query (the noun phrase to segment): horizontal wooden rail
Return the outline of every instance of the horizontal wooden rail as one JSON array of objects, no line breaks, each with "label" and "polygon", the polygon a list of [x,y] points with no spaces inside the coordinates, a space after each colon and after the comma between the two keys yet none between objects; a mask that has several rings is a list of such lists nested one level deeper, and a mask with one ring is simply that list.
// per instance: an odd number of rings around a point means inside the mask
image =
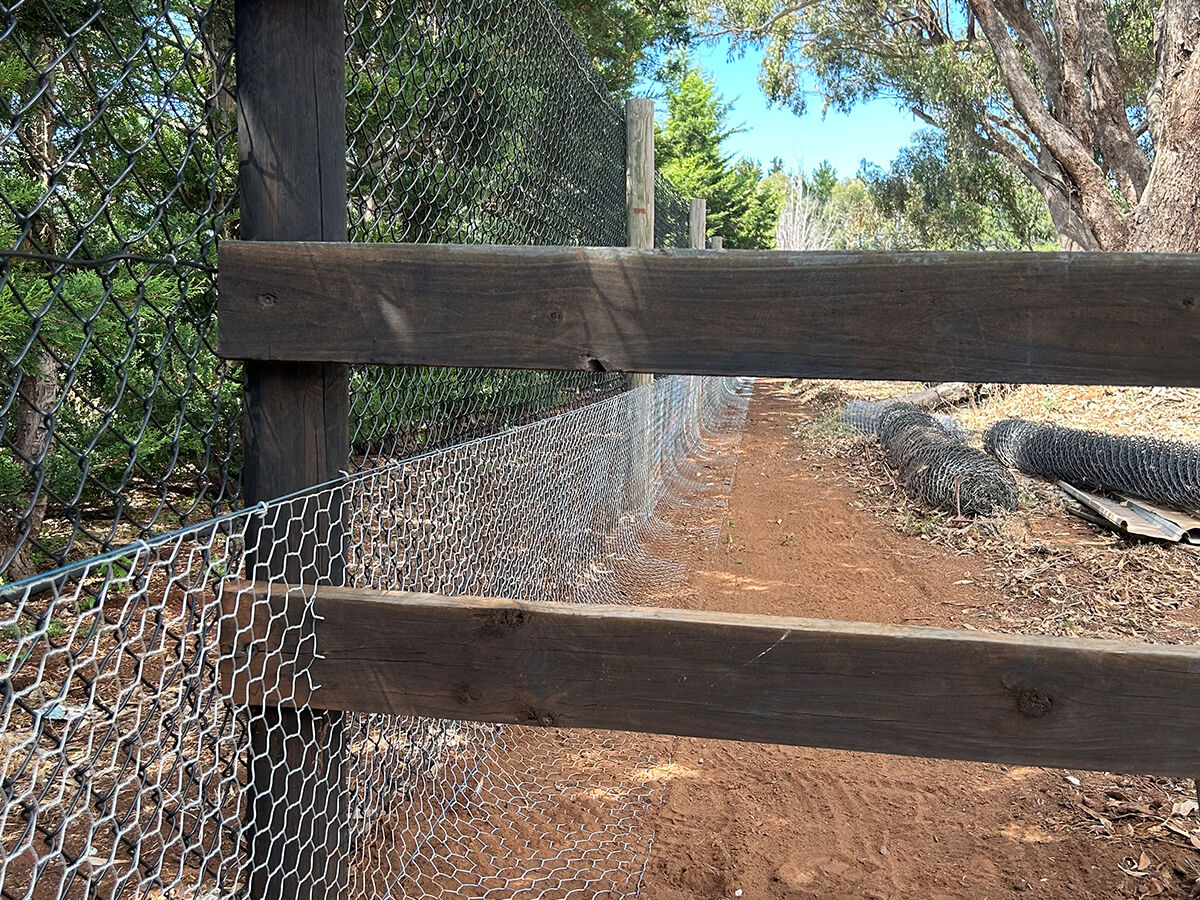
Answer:
[{"label": "horizontal wooden rail", "polygon": [[531,725],[612,729],[1009,763],[1187,776],[1197,772],[1196,736],[1200,730],[1200,648],[1038,637],[666,609],[533,603],[469,597],[458,598],[319,587],[310,609],[299,591],[231,584],[223,591],[227,679],[238,702],[305,703],[314,707]]},{"label": "horizontal wooden rail", "polygon": [[220,249],[220,354],[241,359],[771,376],[1200,386],[1200,255],[1021,253],[846,253],[662,251],[623,249],[361,244],[224,242]]}]

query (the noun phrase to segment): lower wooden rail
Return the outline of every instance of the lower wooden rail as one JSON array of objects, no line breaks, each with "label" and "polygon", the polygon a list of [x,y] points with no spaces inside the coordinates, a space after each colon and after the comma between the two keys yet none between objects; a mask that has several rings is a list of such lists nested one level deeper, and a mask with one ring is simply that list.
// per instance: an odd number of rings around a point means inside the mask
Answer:
[{"label": "lower wooden rail", "polygon": [[1200,648],[1079,639],[1067,639],[641,607],[575,605],[318,587],[233,583],[223,589],[226,687],[238,702],[277,704],[281,686],[290,702],[320,708],[556,727],[586,727],[880,752],[907,755],[1192,777],[1197,769],[1196,737],[1200,727]]}]

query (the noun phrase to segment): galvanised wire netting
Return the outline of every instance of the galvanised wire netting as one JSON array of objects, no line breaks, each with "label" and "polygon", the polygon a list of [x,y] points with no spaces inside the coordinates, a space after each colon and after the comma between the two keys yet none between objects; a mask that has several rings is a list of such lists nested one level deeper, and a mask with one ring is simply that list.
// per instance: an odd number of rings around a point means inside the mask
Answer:
[{"label": "galvanised wire netting", "polygon": [[1117,435],[1069,428],[1048,423],[1012,418],[995,422],[984,434],[985,446],[1000,462],[1024,473],[1088,488],[1126,493],[1193,512],[1200,512],[1200,445],[1144,436]]},{"label": "galvanised wire netting", "polygon": [[1011,511],[1016,509],[1018,498],[1017,486],[1010,473],[987,455],[967,444],[967,434],[958,420],[944,414],[934,414],[902,401],[875,401],[851,400],[840,415],[840,423],[877,438],[886,451],[889,464],[896,470],[907,492],[929,506],[958,515],[990,515],[998,509]]},{"label": "galvanised wire netting", "polygon": [[[684,573],[675,553],[701,537],[716,538],[750,386],[736,379],[675,376],[536,423],[371,470],[91,559],[11,590],[0,610],[0,847],[0,896],[5,898],[278,896],[286,879],[301,883],[301,896],[620,897],[636,893],[650,838],[640,821],[663,770],[633,737],[356,714],[323,714],[307,719],[244,700],[255,691],[284,706],[317,690],[303,659],[267,634],[286,623],[304,635],[317,624],[310,585],[329,578],[354,586],[581,602],[655,600]],[[319,655],[319,630],[299,643]],[[255,595],[244,587],[254,577],[270,587]],[[293,586],[266,577],[286,569]]]},{"label": "galvanised wire netting", "polygon": [[683,249],[688,248],[690,243],[689,221],[690,217],[690,200],[686,198],[660,173],[655,173],[655,233],[654,238],[656,247]]},{"label": "galvanised wire netting", "polygon": [[[238,235],[236,116],[232,0],[0,0],[0,357],[0,578],[11,581],[232,509],[240,494],[240,370],[214,355],[216,243]],[[353,240],[624,245],[624,133],[621,110],[605,92],[559,11],[544,0],[351,0],[347,5],[348,204]],[[619,375],[432,370],[368,369],[353,373],[353,463],[363,467],[464,440],[610,396],[626,386]]]}]

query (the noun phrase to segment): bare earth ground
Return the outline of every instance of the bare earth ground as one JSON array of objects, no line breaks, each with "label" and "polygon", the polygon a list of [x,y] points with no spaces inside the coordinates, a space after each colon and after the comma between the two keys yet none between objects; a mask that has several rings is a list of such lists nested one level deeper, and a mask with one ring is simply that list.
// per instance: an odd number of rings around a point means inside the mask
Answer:
[{"label": "bare earth ground", "polygon": [[[647,815],[655,837],[642,895],[647,900],[694,898],[881,898],[1006,897],[1019,893],[1042,897],[1189,897],[1200,872],[1200,837],[1190,781],[942,761],[704,740],[662,738],[656,751],[665,760],[663,801]],[[836,406],[784,382],[759,382],[751,406],[720,546],[696,551],[692,583],[680,605],[706,609],[948,627],[1138,636],[1194,641],[1196,557],[1176,549],[1133,547],[1058,514],[978,526],[905,516],[872,448],[846,452],[846,436],[835,435],[831,454],[819,423]],[[1179,572],[1171,583],[1142,578],[1155,589],[1147,599],[1105,573],[1126,564],[1153,572]],[[1033,512],[1055,511],[1043,488],[1021,482]],[[1048,534],[1006,537],[1011,527]],[[1006,564],[1004,554],[1016,544],[1023,548]]]}]

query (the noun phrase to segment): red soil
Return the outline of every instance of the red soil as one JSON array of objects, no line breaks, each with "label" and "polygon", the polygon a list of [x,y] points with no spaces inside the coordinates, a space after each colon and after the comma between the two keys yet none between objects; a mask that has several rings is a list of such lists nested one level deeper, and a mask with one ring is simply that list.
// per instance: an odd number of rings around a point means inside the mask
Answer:
[{"label": "red soil", "polygon": [[[1195,852],[1172,843],[1123,836],[1119,822],[1104,835],[1091,833],[1082,790],[1066,780],[1070,774],[1103,799],[1106,782],[1120,795],[1119,776],[716,741],[663,738],[660,753],[670,759],[662,803],[647,815],[656,836],[644,883],[643,900],[695,898],[990,898],[1022,892],[1039,897],[1188,896],[1179,874],[1194,866]],[[805,459],[793,425],[807,413],[770,382],[760,382],[751,406],[720,546],[698,553],[687,606],[706,609],[952,627],[964,625],[963,608],[984,607],[998,598],[968,581],[971,560],[896,531],[849,506],[853,494],[836,476],[840,461]]]}]

